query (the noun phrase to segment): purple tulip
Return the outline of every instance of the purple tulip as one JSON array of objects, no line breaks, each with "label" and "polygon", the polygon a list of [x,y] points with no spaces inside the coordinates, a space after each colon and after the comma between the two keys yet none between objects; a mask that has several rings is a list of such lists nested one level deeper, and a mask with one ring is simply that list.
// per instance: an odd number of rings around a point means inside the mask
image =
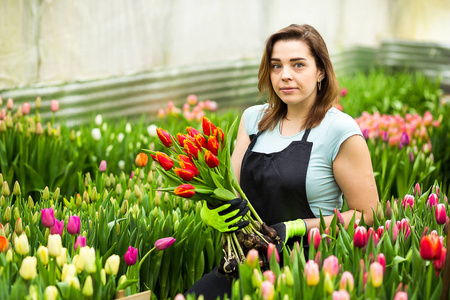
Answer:
[{"label": "purple tulip", "polygon": [[135,264],[137,260],[138,253],[138,249],[131,246],[130,245],[127,251],[124,255],[124,260],[127,265],[130,266]]},{"label": "purple tulip", "polygon": [[76,240],[74,246],[74,248],[75,252],[78,248],[78,247],[82,248],[86,246],[86,237],[84,236],[79,235]]},{"label": "purple tulip", "polygon": [[70,216],[67,225],[67,232],[72,235],[76,235],[79,234],[80,230],[80,220],[79,216]]},{"label": "purple tulip", "polygon": [[367,140],[369,139],[369,130],[368,129],[364,129],[362,132],[364,138]]},{"label": "purple tulip", "polygon": [[47,209],[41,209],[41,218],[43,226],[49,228],[53,227],[55,223],[54,213],[53,208],[49,208]]},{"label": "purple tulip", "polygon": [[388,142],[389,140],[389,133],[387,131],[383,131],[382,138],[384,142]]},{"label": "purple tulip", "polygon": [[415,158],[414,159],[414,155],[411,151],[409,154],[409,159],[410,163],[413,163]]},{"label": "purple tulip", "polygon": [[107,168],[107,164],[105,160],[102,160],[99,166],[99,171],[101,172],[105,172]]},{"label": "purple tulip", "polygon": [[405,132],[403,132],[400,139],[400,144],[403,146],[408,146],[410,142],[410,139],[407,133]]},{"label": "purple tulip", "polygon": [[176,240],[176,239],[172,237],[168,237],[166,238],[162,238],[156,241],[155,244],[155,248],[160,251],[163,250],[164,250],[171,246]]},{"label": "purple tulip", "polygon": [[55,223],[53,227],[51,227],[51,234],[60,234],[58,235],[62,236],[64,229],[64,220],[59,221],[56,219],[55,218]]}]

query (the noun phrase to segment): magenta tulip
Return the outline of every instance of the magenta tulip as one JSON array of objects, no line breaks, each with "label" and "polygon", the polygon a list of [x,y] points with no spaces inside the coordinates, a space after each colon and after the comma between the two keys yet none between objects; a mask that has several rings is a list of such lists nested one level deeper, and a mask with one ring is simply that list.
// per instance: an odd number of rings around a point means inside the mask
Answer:
[{"label": "magenta tulip", "polygon": [[45,209],[41,209],[41,220],[44,227],[50,228],[54,226],[55,222],[54,213],[53,208],[47,208]]},{"label": "magenta tulip", "polygon": [[368,240],[368,236],[367,229],[363,226],[358,226],[355,231],[354,238],[353,237],[354,246],[360,248],[364,248],[362,247],[366,246]]},{"label": "magenta tulip", "polygon": [[60,234],[58,235],[62,236],[64,229],[64,220],[59,221],[56,219],[55,218],[55,223],[53,227],[51,227],[51,234]]},{"label": "magenta tulip", "polygon": [[162,238],[156,241],[155,244],[155,248],[160,251],[163,250],[164,250],[171,246],[176,240],[175,238],[171,237],[165,237],[167,238]]},{"label": "magenta tulip", "polygon": [[445,224],[447,216],[445,206],[446,205],[442,203],[438,203],[440,204],[437,204],[435,213],[436,217],[436,220],[438,224]]},{"label": "magenta tulip", "polygon": [[76,235],[79,234],[80,230],[80,220],[79,216],[70,216],[67,225],[67,232],[72,235]]},{"label": "magenta tulip", "polygon": [[84,236],[79,235],[76,240],[74,246],[74,248],[75,252],[78,248],[78,247],[82,248],[86,246],[86,237]]},{"label": "magenta tulip", "polygon": [[138,253],[138,249],[131,246],[130,245],[127,251],[124,255],[124,260],[127,265],[130,266],[135,264],[137,260]]}]

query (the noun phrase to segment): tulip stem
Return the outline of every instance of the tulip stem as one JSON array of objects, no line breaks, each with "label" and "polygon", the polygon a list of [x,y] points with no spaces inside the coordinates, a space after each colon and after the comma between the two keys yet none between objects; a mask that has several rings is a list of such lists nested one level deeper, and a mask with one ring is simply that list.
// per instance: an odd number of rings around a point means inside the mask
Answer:
[{"label": "tulip stem", "polygon": [[240,246],[239,242],[235,233],[234,231],[232,234],[232,236],[238,250],[240,256],[240,260],[243,261],[244,261],[245,257],[244,253],[241,247]]},{"label": "tulip stem", "polygon": [[250,210],[260,224],[264,223],[263,222],[251,204],[243,191],[240,186],[234,178],[232,181],[232,184],[235,189],[236,189],[243,199],[247,200],[247,204]]},{"label": "tulip stem", "polygon": [[154,247],[148,251],[140,261],[139,264],[138,270],[140,270],[142,264],[148,256],[156,247]]}]

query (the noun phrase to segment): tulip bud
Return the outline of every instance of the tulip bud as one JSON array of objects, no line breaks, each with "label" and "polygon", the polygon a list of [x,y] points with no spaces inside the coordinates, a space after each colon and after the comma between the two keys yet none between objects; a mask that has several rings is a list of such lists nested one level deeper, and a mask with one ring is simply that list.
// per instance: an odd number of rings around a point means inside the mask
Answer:
[{"label": "tulip bud", "polygon": [[6,204],[6,198],[2,195],[1,194],[0,201],[0,208],[3,209],[5,208]]},{"label": "tulip bud", "polygon": [[126,200],[124,200],[122,204],[121,211],[122,215],[125,215],[127,213],[128,209],[128,201]]},{"label": "tulip bud", "polygon": [[161,204],[161,198],[160,193],[156,192],[155,194],[154,201],[154,205],[156,206],[160,206]]},{"label": "tulip bud", "polygon": [[36,107],[36,109],[40,109],[41,107],[41,98],[39,95],[36,99],[35,105]]},{"label": "tulip bud", "polygon": [[278,264],[280,261],[280,259],[279,254],[274,244],[273,243],[269,243],[267,250],[267,256],[269,261],[270,261],[273,254],[274,253],[275,253],[275,257]]},{"label": "tulip bud", "polygon": [[44,266],[48,266],[47,265],[49,261],[49,255],[47,247],[40,245],[37,251],[37,255],[39,259]]},{"label": "tulip bud", "polygon": [[394,200],[394,203],[392,207],[392,212],[396,218],[397,216],[398,218],[398,201],[396,200]]},{"label": "tulip bud", "polygon": [[60,189],[58,186],[55,190],[55,192],[53,194],[52,198],[55,202],[59,197],[60,193]]},{"label": "tulip bud", "polygon": [[32,257],[28,256],[23,259],[19,272],[20,276],[25,280],[30,280],[34,279],[37,273],[36,269],[37,265],[37,261],[36,257]]},{"label": "tulip bud", "polygon": [[7,238],[4,236],[0,235],[0,253],[6,252],[7,251],[9,246],[9,242]]},{"label": "tulip bud", "polygon": [[272,282],[266,280],[261,283],[260,290],[260,295],[261,299],[266,300],[271,300],[275,298],[275,290],[274,286]]},{"label": "tulip bud", "polygon": [[262,280],[262,276],[260,272],[255,268],[254,268],[252,272],[252,276],[251,279],[253,287],[258,288],[261,286]]},{"label": "tulip bud", "polygon": [[124,260],[127,265],[130,266],[135,264],[137,260],[138,253],[138,249],[131,246],[130,245],[127,251],[124,256]]},{"label": "tulip bud", "polygon": [[79,234],[80,230],[80,220],[79,216],[70,216],[67,225],[67,232],[72,235],[75,235]]},{"label": "tulip bud", "polygon": [[27,207],[31,210],[35,209],[34,208],[34,202],[31,196],[28,196]]},{"label": "tulip bud", "polygon": [[354,238],[353,237],[354,246],[360,248],[364,248],[362,247],[366,246],[368,240],[368,236],[367,229],[363,226],[358,226],[355,231]]},{"label": "tulip bud", "polygon": [[309,260],[305,265],[304,269],[304,273],[306,277],[307,285],[310,286],[315,286],[319,283],[320,279],[319,269],[318,265],[312,260]]},{"label": "tulip bud", "polygon": [[293,275],[289,267],[290,266],[284,266],[283,271],[284,269],[284,273],[286,276],[286,285],[289,287],[293,287],[294,285],[294,280]]},{"label": "tulip bud", "polygon": [[324,280],[324,288],[327,294],[332,294],[334,290],[334,286],[333,281],[329,273],[325,273]]},{"label": "tulip bud", "polygon": [[15,181],[15,183],[13,189],[13,195],[17,197],[17,196],[21,195],[21,190],[20,185],[18,181]]},{"label": "tulip bud", "polygon": [[108,274],[117,275],[117,274],[119,267],[120,262],[120,258],[119,256],[114,254],[115,255],[112,255],[106,260],[104,268],[107,275]]},{"label": "tulip bud", "polygon": [[86,246],[86,237],[84,236],[79,235],[76,240],[74,246],[74,248],[75,252],[78,248],[82,248]]},{"label": "tulip bud", "polygon": [[151,170],[148,172],[147,181],[150,185],[151,184],[153,183],[154,179],[153,171]]},{"label": "tulip bud", "polygon": [[335,300],[348,300],[350,299],[350,295],[349,292],[346,291],[348,290],[342,289],[338,291],[334,291],[332,294],[332,299]]},{"label": "tulip bud", "polygon": [[20,212],[18,207],[16,205],[13,210],[13,215],[14,219],[18,220],[16,219],[20,218]]},{"label": "tulip bud", "polygon": [[247,266],[251,268],[255,268],[258,265],[259,261],[259,254],[257,250],[256,249],[252,249],[247,252],[246,262]]},{"label": "tulip bud", "polygon": [[41,220],[44,227],[49,228],[53,227],[55,223],[54,211],[53,208],[49,208],[47,209],[41,209]]},{"label": "tulip bud", "polygon": [[41,199],[45,201],[49,199],[49,189],[47,185],[44,189]]},{"label": "tulip bud", "polygon": [[49,255],[53,257],[57,257],[61,254],[62,244],[61,236],[57,234],[52,234],[48,236],[48,243],[47,247],[48,249]]},{"label": "tulip bud", "polygon": [[116,231],[118,237],[120,234],[120,224],[118,223],[116,223]]},{"label": "tulip bud", "polygon": [[415,198],[413,195],[410,195],[408,194],[403,197],[402,204],[403,208],[406,209],[408,207],[412,208],[413,206],[414,208]]},{"label": "tulip bud", "polygon": [[384,214],[383,210],[382,205],[379,201],[377,204],[376,215],[378,219],[379,220],[383,220],[384,218]]},{"label": "tulip bud", "polygon": [[6,252],[6,260],[7,262],[11,262],[13,258],[13,253],[10,247]]},{"label": "tulip bud", "polygon": [[20,235],[23,231],[22,222],[21,218],[18,218],[16,221],[15,228],[14,230],[17,235]]},{"label": "tulip bud", "polygon": [[79,208],[81,207],[83,202],[82,201],[81,197],[79,193],[77,193],[75,201],[76,206]]},{"label": "tulip bud", "polygon": [[55,286],[51,285],[52,286],[47,286],[44,293],[44,299],[47,300],[56,300],[58,298],[59,292],[58,294],[58,290]]},{"label": "tulip bud", "polygon": [[7,209],[6,207],[5,212],[3,216],[3,221],[5,222],[9,222],[11,219],[11,210],[10,206],[7,206]]},{"label": "tulip bud", "polygon": [[346,290],[350,292],[352,292],[354,288],[354,278],[352,274],[348,271],[346,271],[342,274],[341,279],[339,284],[339,288],[342,290]]},{"label": "tulip bud", "polygon": [[10,196],[10,191],[9,186],[7,182],[8,181],[4,181],[2,185],[2,194],[5,198]]},{"label": "tulip bud", "polygon": [[439,203],[438,205],[437,203],[435,214],[437,223],[442,225],[446,223],[447,216],[446,211],[445,204],[441,203]]},{"label": "tulip bud", "polygon": [[92,202],[96,202],[99,198],[96,188],[97,187],[93,187],[91,194],[91,195],[90,199],[91,197]]},{"label": "tulip bud", "polygon": [[176,240],[176,239],[172,237],[168,237],[166,238],[162,238],[156,241],[155,244],[155,248],[160,251],[164,250],[171,246]]},{"label": "tulip bud", "polygon": [[63,267],[67,260],[67,248],[62,247],[60,255],[57,258],[56,256],[56,261],[58,265],[58,266]]},{"label": "tulip bud", "polygon": [[381,264],[377,262],[373,262],[370,266],[370,269],[369,274],[373,287],[378,288],[376,287],[380,287],[383,281],[383,268]]},{"label": "tulip bud", "polygon": [[329,274],[331,278],[333,278],[338,274],[339,270],[339,262],[336,256],[332,255],[331,255],[325,259],[322,267],[325,274]]}]

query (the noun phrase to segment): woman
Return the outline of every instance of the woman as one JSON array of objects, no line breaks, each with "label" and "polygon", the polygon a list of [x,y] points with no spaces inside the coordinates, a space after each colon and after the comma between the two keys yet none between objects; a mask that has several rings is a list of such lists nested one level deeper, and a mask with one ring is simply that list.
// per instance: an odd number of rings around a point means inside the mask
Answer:
[{"label": "woman", "polygon": [[[320,35],[311,25],[289,25],[268,38],[258,74],[260,95],[267,93],[269,97],[268,104],[250,107],[245,111],[241,120],[232,159],[233,168],[243,190],[263,221],[271,225],[285,236],[289,244],[307,234],[308,229],[319,226],[321,211],[328,227],[333,217],[335,208],[342,209],[343,194],[350,210],[341,214],[346,225],[355,213],[358,220],[363,216],[367,224],[373,223],[372,210],[376,209],[378,196],[369,153],[366,143],[356,122],[348,115],[331,106],[338,95],[338,84],[325,43]],[[217,272],[208,274],[189,290],[206,296],[212,291],[220,291],[225,285],[229,289],[227,293],[231,296],[231,284],[227,282],[220,287],[214,287],[214,283],[224,281]],[[203,208],[202,216],[217,214],[220,209]],[[229,228],[235,228],[241,217],[238,213],[234,219],[228,220]],[[212,218],[204,217],[205,222],[211,226],[216,227],[208,221]],[[210,297],[215,298],[213,292]]]}]

